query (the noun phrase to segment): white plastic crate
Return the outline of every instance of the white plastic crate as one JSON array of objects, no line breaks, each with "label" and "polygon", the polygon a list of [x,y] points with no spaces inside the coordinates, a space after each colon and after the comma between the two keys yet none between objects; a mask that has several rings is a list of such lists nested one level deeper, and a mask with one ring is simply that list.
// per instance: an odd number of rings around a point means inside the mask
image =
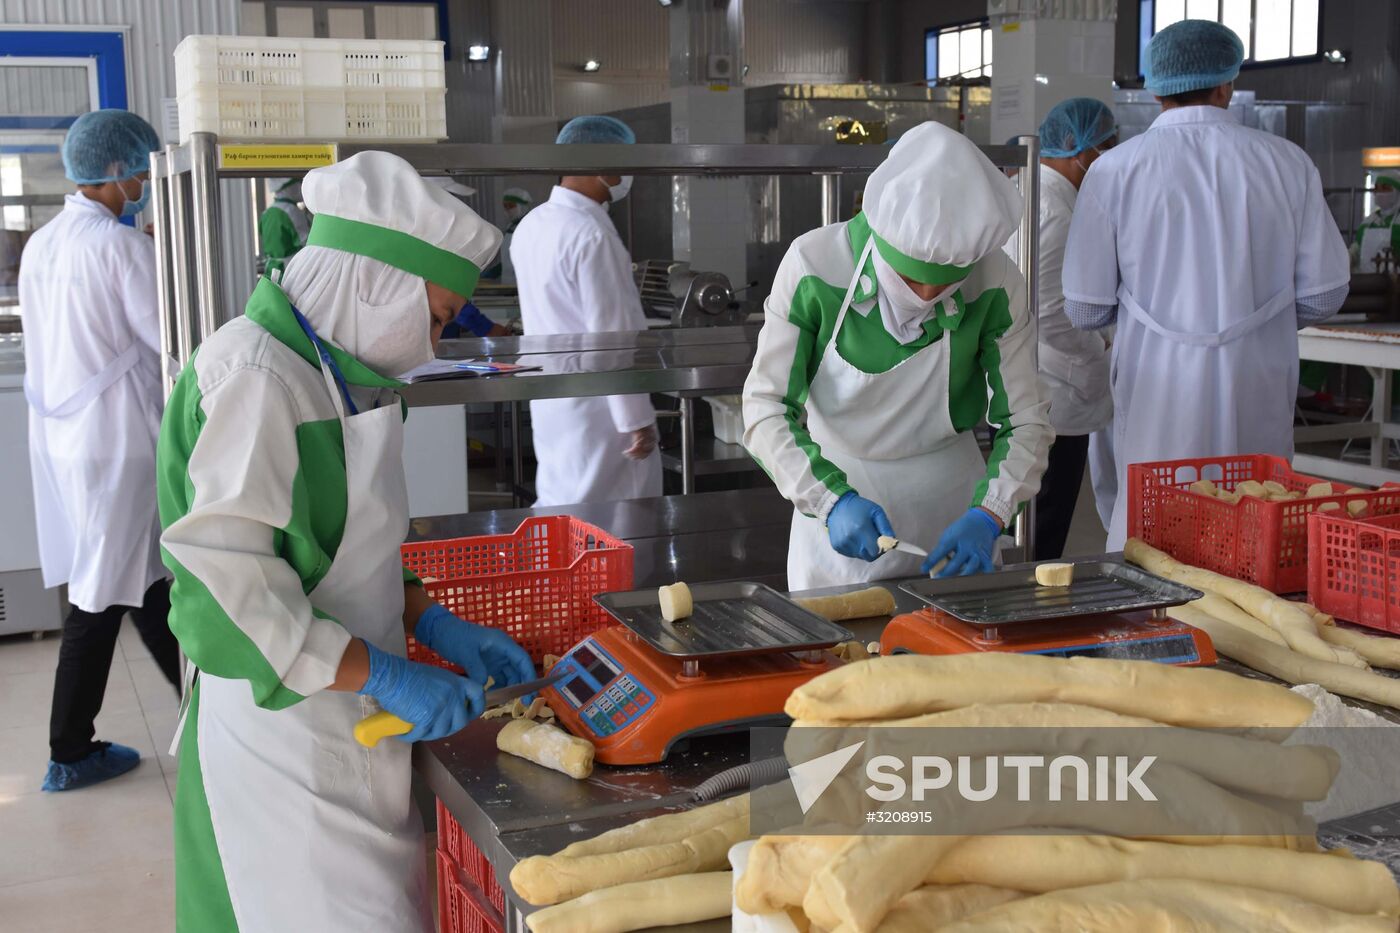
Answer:
[{"label": "white plastic crate", "polygon": [[742,397],[737,395],[705,397],[712,411],[715,438],[723,443],[736,444],[742,443],[744,429],[742,413]]},{"label": "white plastic crate", "polygon": [[225,139],[311,141],[385,139],[425,141],[447,138],[443,42],[412,40],[350,40],[223,36],[188,36],[175,50],[181,139],[195,132],[212,132]]}]

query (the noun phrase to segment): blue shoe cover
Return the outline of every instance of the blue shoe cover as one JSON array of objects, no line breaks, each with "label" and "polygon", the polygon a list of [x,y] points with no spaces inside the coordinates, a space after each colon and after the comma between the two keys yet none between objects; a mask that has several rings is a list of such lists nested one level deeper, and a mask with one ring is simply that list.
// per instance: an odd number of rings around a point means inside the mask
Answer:
[{"label": "blue shoe cover", "polygon": [[66,763],[49,762],[48,770],[42,787],[42,791],[53,792],[79,789],[111,779],[136,768],[140,760],[140,753],[133,748],[113,743],[103,743],[102,747],[76,762]]}]

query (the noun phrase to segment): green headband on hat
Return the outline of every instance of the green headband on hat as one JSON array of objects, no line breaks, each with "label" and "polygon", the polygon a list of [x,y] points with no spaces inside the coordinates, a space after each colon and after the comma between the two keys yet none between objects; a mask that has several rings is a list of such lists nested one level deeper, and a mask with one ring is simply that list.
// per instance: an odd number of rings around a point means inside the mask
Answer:
[{"label": "green headband on hat", "polygon": [[306,245],[336,249],[378,260],[401,270],[422,277],[467,299],[473,294],[480,275],[480,268],[465,258],[435,246],[409,234],[375,225],[321,213],[314,216]]},{"label": "green headband on hat", "polygon": [[960,266],[922,261],[914,259],[898,251],[872,230],[872,235],[879,253],[892,268],[903,276],[923,284],[944,285],[960,282],[968,276],[972,266]]}]

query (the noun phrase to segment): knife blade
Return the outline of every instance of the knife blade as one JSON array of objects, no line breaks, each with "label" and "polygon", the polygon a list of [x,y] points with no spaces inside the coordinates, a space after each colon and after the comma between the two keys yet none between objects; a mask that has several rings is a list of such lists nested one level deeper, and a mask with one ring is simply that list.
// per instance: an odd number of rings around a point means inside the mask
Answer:
[{"label": "knife blade", "polygon": [[568,669],[562,668],[543,677],[527,682],[489,690],[485,694],[485,702],[487,709],[526,695],[537,692],[559,681],[568,673]]},{"label": "knife blade", "polygon": [[[354,736],[360,744],[374,748],[382,738],[409,733],[415,726],[387,711],[380,711],[362,719],[354,728]],[[566,668],[560,668],[541,678],[488,691],[484,695],[486,708],[500,705],[552,685],[561,679],[570,671]]]},{"label": "knife blade", "polygon": [[894,549],[909,554],[925,559],[928,555],[927,551],[913,544],[899,540]]}]

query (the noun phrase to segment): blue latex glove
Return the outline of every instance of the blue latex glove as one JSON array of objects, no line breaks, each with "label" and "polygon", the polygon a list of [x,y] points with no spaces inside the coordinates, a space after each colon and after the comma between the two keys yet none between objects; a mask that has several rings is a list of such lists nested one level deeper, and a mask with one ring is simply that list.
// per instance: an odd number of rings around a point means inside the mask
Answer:
[{"label": "blue latex glove", "polygon": [[493,680],[492,687],[497,688],[526,682],[535,678],[534,666],[528,654],[503,631],[463,621],[439,604],[434,604],[424,611],[415,625],[414,636],[418,641],[450,661],[463,667],[470,678],[480,684],[486,684],[488,676]]},{"label": "blue latex glove", "polygon": [[852,491],[844,494],[830,511],[826,525],[832,547],[839,553],[851,558],[874,562],[881,554],[878,544],[879,536],[895,537],[894,531],[882,508],[874,502],[863,498]]},{"label": "blue latex glove", "polygon": [[383,709],[414,725],[410,732],[398,737],[407,742],[436,740],[457,732],[482,713],[485,707],[484,692],[479,684],[445,669],[413,661],[384,652],[365,640],[369,658],[369,675],[359,694],[373,696]]},{"label": "blue latex glove", "polygon": [[936,575],[940,578],[990,572],[994,569],[993,559],[995,544],[1001,532],[1000,525],[992,515],[975,506],[948,527],[923,563],[922,572],[928,574],[932,568],[946,557],[949,563]]}]

